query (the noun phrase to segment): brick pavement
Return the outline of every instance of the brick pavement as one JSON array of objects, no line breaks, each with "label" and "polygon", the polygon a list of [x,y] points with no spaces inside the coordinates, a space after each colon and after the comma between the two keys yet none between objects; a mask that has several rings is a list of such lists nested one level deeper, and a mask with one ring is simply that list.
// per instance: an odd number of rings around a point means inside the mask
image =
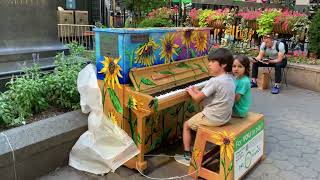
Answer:
[{"label": "brick pavement", "polygon": [[[290,86],[283,89],[280,95],[271,95],[269,91],[253,90],[253,102],[252,111],[263,113],[265,115],[266,159],[258,164],[244,179],[255,180],[298,180],[302,179],[307,180],[313,180],[320,179],[320,115],[319,111],[320,99],[320,93],[319,93]],[[41,180],[88,179],[106,179],[115,180],[120,179],[139,180],[145,179],[136,171],[130,170],[124,167],[119,168],[115,173],[110,173],[105,176],[97,176],[77,171],[70,167],[63,167],[63,168],[49,174],[41,178]],[[162,158],[157,157],[149,159],[150,170],[146,173],[153,177],[165,177],[182,175],[187,172],[187,168],[177,163],[171,158]],[[176,153],[177,149],[166,149],[168,154]],[[180,144],[177,151],[181,151]],[[192,179],[188,177],[186,179]]]}]

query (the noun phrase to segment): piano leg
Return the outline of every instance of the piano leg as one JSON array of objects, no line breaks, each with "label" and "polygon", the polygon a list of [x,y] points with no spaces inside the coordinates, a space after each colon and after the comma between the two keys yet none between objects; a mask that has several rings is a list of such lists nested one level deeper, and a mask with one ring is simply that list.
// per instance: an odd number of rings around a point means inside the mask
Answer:
[{"label": "piano leg", "polygon": [[137,113],[137,132],[140,137],[140,141],[138,143],[137,141],[137,146],[140,152],[137,156],[131,159],[124,164],[129,168],[134,169],[138,169],[143,172],[146,168],[147,170],[147,161],[144,160],[144,155],[145,149],[144,151],[145,133],[145,115],[141,115],[140,113]]},{"label": "piano leg", "polygon": [[145,170],[147,167],[147,161],[144,160],[144,151],[145,133],[145,125],[146,127],[145,120],[145,116],[139,116],[138,114],[137,119],[137,131],[139,136],[140,134],[140,143],[138,143],[138,148],[140,151],[140,152],[137,156],[137,166],[140,171]]}]

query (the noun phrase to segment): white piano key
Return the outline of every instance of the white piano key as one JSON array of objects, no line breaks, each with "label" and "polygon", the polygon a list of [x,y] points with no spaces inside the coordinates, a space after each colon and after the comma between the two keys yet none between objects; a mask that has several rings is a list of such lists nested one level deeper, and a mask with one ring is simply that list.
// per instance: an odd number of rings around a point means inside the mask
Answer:
[{"label": "white piano key", "polygon": [[[157,96],[154,97],[158,99],[160,99],[158,100],[162,99],[172,96],[173,96],[180,93],[184,91],[186,91],[185,87],[184,89],[178,89],[174,91],[172,91],[168,93]],[[204,80],[206,81],[203,81],[199,83],[192,85],[198,88],[201,88],[205,86],[208,81],[209,80]]]}]

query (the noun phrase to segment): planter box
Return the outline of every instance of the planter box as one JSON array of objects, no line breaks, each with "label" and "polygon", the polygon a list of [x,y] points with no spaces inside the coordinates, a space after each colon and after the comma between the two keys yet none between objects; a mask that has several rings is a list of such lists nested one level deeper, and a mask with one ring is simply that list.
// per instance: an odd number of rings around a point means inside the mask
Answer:
[{"label": "planter box", "polygon": [[[302,88],[314,91],[320,92],[320,65],[310,65],[293,63],[289,63],[286,68],[288,68],[284,70],[287,71],[287,83]],[[274,81],[274,68],[272,68],[271,76]],[[259,68],[259,75],[261,70],[262,73],[263,72],[263,68]]]},{"label": "planter box", "polygon": [[[15,165],[17,178],[26,180],[30,179],[34,179],[50,172],[59,167],[67,165],[68,161],[69,153],[71,149],[82,133],[84,133],[87,129],[87,116],[79,111],[74,111],[46,119],[26,125],[4,131],[0,135],[0,179],[15,179],[14,168],[14,163]],[[15,163],[13,161],[11,149],[3,133],[7,136],[14,151],[15,159]]]},{"label": "planter box", "polygon": [[302,64],[290,63],[288,66],[289,70],[288,68],[287,79],[288,83],[299,87],[315,91],[320,92],[320,65],[308,65]]}]

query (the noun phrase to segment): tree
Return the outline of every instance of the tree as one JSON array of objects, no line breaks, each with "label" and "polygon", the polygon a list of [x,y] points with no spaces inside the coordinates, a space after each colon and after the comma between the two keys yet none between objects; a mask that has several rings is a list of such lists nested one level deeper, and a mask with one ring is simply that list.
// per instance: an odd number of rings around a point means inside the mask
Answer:
[{"label": "tree", "polygon": [[320,28],[320,10],[318,10],[314,16],[311,23],[309,31],[309,41],[310,51],[317,54],[318,56],[319,58],[320,56],[320,44],[319,46],[320,38],[320,32],[319,34]]},{"label": "tree", "polygon": [[134,12],[134,18],[137,18],[138,23],[140,21],[142,16],[149,12],[153,9],[154,9],[165,6],[168,4],[168,0],[126,0],[126,6],[130,11]]}]

